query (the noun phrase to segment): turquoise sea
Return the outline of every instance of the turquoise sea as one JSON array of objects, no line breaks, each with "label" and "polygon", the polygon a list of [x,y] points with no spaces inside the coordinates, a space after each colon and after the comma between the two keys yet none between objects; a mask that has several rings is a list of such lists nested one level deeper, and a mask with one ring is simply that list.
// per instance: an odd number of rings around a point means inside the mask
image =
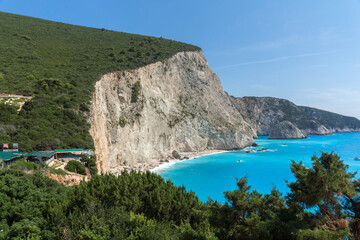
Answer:
[{"label": "turquoise sea", "polygon": [[[223,192],[229,190],[234,190],[236,187],[236,179],[247,175],[249,184],[260,193],[269,193],[274,184],[281,191],[285,193],[289,190],[284,180],[295,181],[290,169],[291,159],[298,161],[302,160],[305,166],[311,166],[311,157],[314,153],[319,156],[321,151],[331,152],[332,151],[336,152],[349,167],[350,172],[360,171],[360,161],[356,161],[354,157],[360,157],[360,133],[336,133],[336,134],[325,136],[310,136],[306,139],[292,140],[270,140],[265,137],[260,137],[254,141],[260,145],[256,148],[269,148],[269,151],[252,153],[246,153],[246,149],[239,151],[227,152],[203,156],[193,159],[181,161],[166,165],[159,169],[158,172],[161,176],[172,181],[179,186],[184,185],[187,190],[193,190],[197,195],[201,201],[207,201],[208,197],[221,202],[225,201]],[[360,178],[360,172],[356,176]]]}]

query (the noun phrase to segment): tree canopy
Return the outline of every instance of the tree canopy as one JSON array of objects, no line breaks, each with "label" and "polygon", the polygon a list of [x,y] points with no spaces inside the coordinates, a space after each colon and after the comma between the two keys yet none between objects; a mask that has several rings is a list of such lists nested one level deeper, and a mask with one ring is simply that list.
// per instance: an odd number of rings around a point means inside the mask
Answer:
[{"label": "tree canopy", "polygon": [[36,171],[32,176],[16,170],[0,170],[0,239],[253,239],[359,239],[359,214],[360,210],[359,181],[353,179],[355,173],[347,173],[347,167],[335,153],[322,153],[320,157],[312,156],[312,168],[303,167],[302,163],[292,162],[291,169],[296,178],[296,182],[288,183],[291,190],[285,197],[275,188],[268,194],[260,194],[249,186],[246,178],[237,179],[237,190],[225,192],[226,204],[221,204],[210,199],[207,203],[200,202],[194,192],[189,192],[183,187],[177,187],[172,183],[153,173],[124,172],[118,177],[109,174],[93,176],[89,182],[83,182],[79,185],[66,188],[62,185]]}]

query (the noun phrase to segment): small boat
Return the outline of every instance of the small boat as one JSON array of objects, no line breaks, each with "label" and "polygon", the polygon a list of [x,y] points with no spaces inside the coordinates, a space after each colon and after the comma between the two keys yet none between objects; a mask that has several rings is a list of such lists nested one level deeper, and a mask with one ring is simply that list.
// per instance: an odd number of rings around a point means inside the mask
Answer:
[{"label": "small boat", "polygon": [[238,160],[235,162],[239,163],[243,161],[242,160]]},{"label": "small boat", "polygon": [[281,146],[286,147],[287,145],[286,144],[282,144]]},{"label": "small boat", "polygon": [[360,162],[360,157],[355,157],[354,161],[355,160],[359,160]]}]

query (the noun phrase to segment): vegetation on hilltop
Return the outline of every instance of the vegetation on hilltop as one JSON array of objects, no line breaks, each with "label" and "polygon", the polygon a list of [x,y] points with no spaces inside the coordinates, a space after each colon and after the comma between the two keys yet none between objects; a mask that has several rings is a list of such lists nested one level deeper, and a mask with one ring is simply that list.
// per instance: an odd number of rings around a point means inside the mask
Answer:
[{"label": "vegetation on hilltop", "polygon": [[[1,92],[12,93],[35,96],[32,100],[26,103],[18,116],[12,109],[6,109],[6,115],[0,115],[0,125],[14,120],[15,131],[0,132],[0,140],[19,142],[20,150],[25,151],[78,147],[89,148],[93,146],[91,137],[88,132],[89,126],[86,121],[89,109],[89,102],[91,98],[95,82],[105,73],[121,70],[134,69],[158,61],[162,61],[181,51],[194,51],[200,48],[191,45],[175,41],[152,37],[77,26],[0,12],[0,86]],[[133,90],[138,91],[140,86]],[[0,109],[5,107],[0,104]]]},{"label": "vegetation on hilltop", "polygon": [[310,107],[303,106],[299,107],[308,114],[314,117],[315,118],[322,124],[329,129],[336,131],[340,131],[343,129],[347,130],[347,129],[360,131],[360,122],[358,118],[352,117],[342,115],[326,111]]},{"label": "vegetation on hilltop", "polygon": [[360,120],[353,117],[350,117],[326,111],[308,107],[298,106],[288,100],[271,97],[247,97],[237,98],[233,97],[233,102],[243,116],[244,116],[257,127],[258,135],[269,135],[272,128],[278,125],[283,121],[289,121],[298,128],[306,135],[317,134],[329,134],[332,132],[360,131]]},{"label": "vegetation on hilltop", "polygon": [[[221,204],[210,199],[207,203],[201,203],[193,192],[187,192],[184,187],[175,187],[171,181],[166,181],[161,177],[152,173],[123,172],[118,178],[112,175],[96,175],[88,182],[67,188],[37,172],[33,175],[28,175],[22,172],[11,170],[0,170],[0,239],[206,239],[287,239],[320,239],[359,239],[360,185],[359,180],[353,180],[354,174],[347,172],[348,166],[344,165],[338,156],[332,153],[322,153],[320,157],[312,157],[312,168],[306,168],[300,163],[292,162],[291,169],[297,180],[289,184],[291,191],[285,198],[275,188],[268,194],[263,195],[251,189],[245,177],[237,181],[238,188],[233,191],[225,192],[226,204]],[[311,213],[305,208],[312,208]]]}]

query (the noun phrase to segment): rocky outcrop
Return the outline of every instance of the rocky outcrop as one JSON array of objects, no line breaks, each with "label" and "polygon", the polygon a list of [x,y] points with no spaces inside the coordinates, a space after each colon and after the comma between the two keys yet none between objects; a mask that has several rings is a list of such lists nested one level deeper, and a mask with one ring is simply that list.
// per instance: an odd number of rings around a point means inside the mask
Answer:
[{"label": "rocky outcrop", "polygon": [[332,132],[359,132],[360,130],[360,120],[354,117],[345,116],[338,114],[310,107],[300,106],[301,109],[305,112],[310,115],[314,118],[325,127],[331,131]]},{"label": "rocky outcrop", "polygon": [[302,108],[287,100],[283,99],[268,97],[250,97],[236,98],[232,97],[232,100],[240,112],[256,131],[259,136],[268,136],[272,130],[273,127],[284,121],[289,121],[297,128],[301,130],[304,135],[322,135],[331,134],[331,131],[329,130],[309,114],[306,113]]},{"label": "rocky outcrop", "polygon": [[165,61],[154,63],[135,70],[109,73],[105,75],[96,83],[92,103],[90,118],[91,128],[90,132],[94,140],[98,167],[101,172],[114,170],[121,166],[139,163],[156,164],[170,156],[174,150],[178,152],[187,152],[219,149],[220,150],[239,149],[251,145],[256,134],[233,104],[229,96],[225,93],[217,75],[211,70],[201,52],[182,52]]},{"label": "rocky outcrop", "polygon": [[[353,117],[349,117],[309,107],[298,106],[288,100],[270,97],[247,97],[239,98],[231,97],[232,101],[244,118],[256,131],[258,135],[269,136],[271,132],[273,132],[281,122],[286,121],[291,123],[305,135],[326,135],[335,132],[347,132],[360,131],[360,121]],[[300,134],[298,138],[303,138]]]},{"label": "rocky outcrop", "polygon": [[288,121],[283,121],[281,122],[276,124],[272,127],[269,135],[269,139],[297,139],[306,138],[306,137],[302,132],[302,131],[295,126],[295,125]]},{"label": "rocky outcrop", "polygon": [[[244,118],[249,123],[259,136],[270,136],[272,131],[276,137],[278,134],[274,132],[282,121],[287,121],[291,123],[305,135],[323,135],[330,134],[334,132],[355,132],[360,131],[360,121],[353,117],[349,117],[334,113],[329,112],[314,108],[308,107],[298,106],[288,100],[269,97],[247,97],[239,98],[231,97],[232,101]],[[293,137],[297,135],[294,131]],[[298,138],[303,138],[300,134]]]}]

